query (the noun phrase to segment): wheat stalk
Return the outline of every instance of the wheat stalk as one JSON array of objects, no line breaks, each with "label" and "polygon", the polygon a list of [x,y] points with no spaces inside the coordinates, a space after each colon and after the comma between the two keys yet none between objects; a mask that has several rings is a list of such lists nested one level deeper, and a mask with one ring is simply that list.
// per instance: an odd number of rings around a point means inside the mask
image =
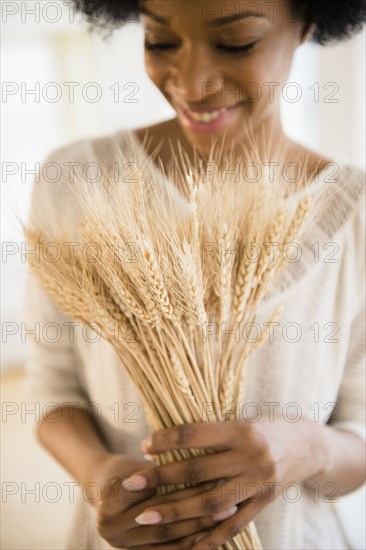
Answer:
[{"label": "wheat stalk", "polygon": [[[204,403],[221,403],[230,410],[245,392],[248,376],[245,361],[267,338],[269,324],[256,342],[224,340],[220,331],[255,319],[257,305],[284,266],[283,256],[277,250],[272,260],[268,258],[272,245],[278,242],[281,250],[298,236],[310,206],[310,199],[305,196],[291,213],[278,186],[271,186],[264,175],[255,187],[231,177],[223,181],[222,174],[210,175],[198,158],[192,166],[180,145],[179,156],[173,158],[173,170],[178,186],[186,191],[186,201],[174,188],[152,178],[149,172],[137,182],[128,184],[112,182],[106,175],[100,186],[85,186],[81,180],[70,190],[80,206],[81,218],[77,227],[80,244],[95,242],[104,251],[102,260],[92,265],[78,252],[73,259],[62,257],[59,262],[35,261],[32,255],[27,255],[31,269],[49,294],[67,315],[84,323],[93,321],[116,351],[122,365],[141,394],[150,428],[154,431],[184,423],[203,421]],[[222,548],[262,549],[253,521],[242,532]],[[24,233],[30,247],[46,245],[49,238],[47,225],[34,223],[34,227],[24,227]],[[157,458],[160,465],[215,451],[191,449],[164,453]],[[263,162],[271,148],[265,140],[261,143],[252,135],[250,152],[244,150],[243,157]],[[260,255],[254,260],[243,254],[237,262],[231,251],[244,249],[251,242],[260,248]],[[51,240],[60,244],[71,239],[66,221]],[[138,250],[136,261],[127,261],[123,254],[132,242]],[[206,243],[213,243],[217,253],[204,257],[203,250]],[[219,422],[225,420],[220,410],[215,409],[210,419]],[[161,494],[182,488],[178,485],[158,488]],[[278,308],[272,315],[270,322],[278,318],[282,311]],[[217,151],[217,162],[223,160],[223,148]],[[215,329],[204,339],[204,330]],[[208,160],[214,159],[214,146]],[[138,158],[138,150],[133,150],[134,158]],[[227,158],[234,159],[231,149]]]}]

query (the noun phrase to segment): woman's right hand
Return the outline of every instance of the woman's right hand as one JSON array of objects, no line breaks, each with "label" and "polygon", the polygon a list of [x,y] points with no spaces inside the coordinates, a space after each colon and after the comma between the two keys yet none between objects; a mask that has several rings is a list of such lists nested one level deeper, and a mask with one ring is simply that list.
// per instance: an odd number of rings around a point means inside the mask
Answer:
[{"label": "woman's right hand", "polygon": [[[126,491],[122,486],[122,481],[141,469],[155,466],[152,461],[139,460],[125,455],[109,454],[98,465],[94,472],[93,479],[98,485],[101,496],[95,503],[97,514],[96,527],[99,535],[115,548],[134,549],[147,549],[160,548],[166,544],[166,548],[183,549],[191,548],[196,537],[204,530],[217,525],[218,521],[213,520],[211,516],[203,516],[169,524],[155,525],[139,525],[134,519],[146,509],[167,502],[172,503],[202,493],[205,484],[163,495],[157,495],[156,489],[150,489],[134,491]],[[174,543],[171,547],[169,543]]]}]

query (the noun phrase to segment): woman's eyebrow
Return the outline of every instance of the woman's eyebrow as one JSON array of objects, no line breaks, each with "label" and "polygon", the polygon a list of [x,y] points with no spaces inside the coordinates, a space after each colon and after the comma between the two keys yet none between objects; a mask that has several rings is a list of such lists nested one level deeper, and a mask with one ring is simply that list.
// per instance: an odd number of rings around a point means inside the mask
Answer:
[{"label": "woman's eyebrow", "polygon": [[[254,19],[263,18],[267,17],[262,13],[253,11],[246,11],[234,13],[206,21],[208,26],[222,26],[238,21],[245,19]],[[170,24],[170,20],[162,17],[156,13],[152,12],[146,7],[140,7],[140,13],[148,16],[157,22],[161,24],[168,25]]]},{"label": "woman's eyebrow", "polygon": [[245,19],[250,19],[267,18],[263,13],[259,12],[245,10],[245,11],[234,13],[227,15],[222,16],[212,20],[206,20],[208,26],[222,26],[228,24]]},{"label": "woman's eyebrow", "polygon": [[148,16],[152,19],[159,23],[166,25],[169,25],[170,21],[167,19],[162,17],[155,13],[150,11],[148,8],[141,6],[139,9],[140,13]]}]

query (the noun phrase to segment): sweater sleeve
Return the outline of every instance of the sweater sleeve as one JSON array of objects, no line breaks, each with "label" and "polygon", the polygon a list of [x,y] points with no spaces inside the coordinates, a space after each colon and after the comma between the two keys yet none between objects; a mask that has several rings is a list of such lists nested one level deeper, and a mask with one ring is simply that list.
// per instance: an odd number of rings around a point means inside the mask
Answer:
[{"label": "sweater sleeve", "polygon": [[353,284],[351,304],[348,306],[353,309],[353,318],[349,333],[349,338],[344,371],[335,408],[328,422],[332,426],[337,429],[343,429],[351,431],[366,441],[365,426],[365,391],[365,335],[366,331],[365,294],[365,282],[366,278],[365,267],[365,253],[364,249],[365,235],[365,211],[364,194],[362,194],[360,203],[352,220],[352,236],[348,242],[348,246],[352,246],[352,254],[353,260],[348,268],[352,278],[352,283],[347,279],[345,284]]},{"label": "sweater sleeve", "polygon": [[[28,268],[24,306],[24,316],[27,329],[27,339],[26,344],[27,354],[25,364],[27,405],[35,412],[36,423],[39,423],[46,414],[55,409],[53,418],[57,418],[57,409],[66,404],[82,407],[89,402],[87,392],[83,387],[78,376],[78,368],[80,359],[75,341],[75,323],[61,311],[54,301],[43,288],[36,277]],[[65,180],[68,176],[69,160],[70,156],[68,147],[53,153],[47,157],[35,179],[32,190],[28,227],[40,223],[51,233],[57,226],[57,211],[60,207],[69,209]]]}]

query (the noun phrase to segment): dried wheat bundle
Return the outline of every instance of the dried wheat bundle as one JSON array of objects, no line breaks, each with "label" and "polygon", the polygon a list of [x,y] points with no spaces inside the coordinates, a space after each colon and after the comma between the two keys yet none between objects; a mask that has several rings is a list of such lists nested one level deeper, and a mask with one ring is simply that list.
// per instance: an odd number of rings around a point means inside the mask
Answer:
[{"label": "dried wheat bundle", "polygon": [[[238,324],[254,322],[258,304],[285,266],[283,248],[300,236],[310,205],[310,197],[304,192],[293,201],[285,192],[284,182],[278,177],[269,182],[265,164],[270,153],[253,139],[251,148],[243,149],[242,159],[252,163],[254,158],[262,169],[255,184],[224,168],[221,164],[235,160],[233,151],[224,153],[213,146],[207,164],[197,159],[192,163],[180,147],[167,178],[156,178],[151,170],[143,171],[139,178],[116,182],[106,174],[98,184],[84,184],[81,177],[69,190],[79,205],[80,218],[71,230],[67,217],[54,238],[64,252],[56,263],[29,255],[30,267],[60,308],[72,318],[88,324],[93,322],[115,349],[123,367],[141,394],[151,431],[204,420],[226,421],[223,412],[245,398],[246,359],[266,338],[266,330],[256,342],[223,340],[220,330],[208,331],[208,327],[224,327],[229,331]],[[221,548],[260,549],[261,544],[253,522],[238,536]],[[47,227],[39,222],[23,228],[29,246],[45,247],[50,237]],[[80,252],[81,246],[70,255],[63,243],[76,240],[83,245],[92,244],[103,253],[99,261],[88,261]],[[205,454],[201,448],[161,454],[157,462],[161,464]],[[211,418],[204,418],[206,404],[215,404]],[[180,485],[161,488],[161,492],[181,489]],[[277,319],[282,310],[275,310],[269,321]],[[133,157],[138,158],[139,152],[133,149]],[[268,253],[276,243],[273,255]],[[121,152],[121,164],[126,160]],[[300,183],[305,187],[305,175]]]}]

